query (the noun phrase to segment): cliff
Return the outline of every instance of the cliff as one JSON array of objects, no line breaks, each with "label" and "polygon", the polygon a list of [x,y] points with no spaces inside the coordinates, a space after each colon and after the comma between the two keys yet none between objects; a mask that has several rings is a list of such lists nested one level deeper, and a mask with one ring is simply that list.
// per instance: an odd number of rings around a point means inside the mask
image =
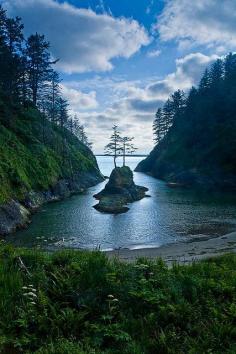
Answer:
[{"label": "cliff", "polygon": [[44,118],[36,108],[28,107],[27,109],[10,107],[4,103],[0,101],[0,213],[0,235],[6,234],[26,225],[29,220],[30,213],[34,211],[44,203],[61,199],[82,191],[86,188],[94,185],[103,180],[97,164],[96,159],[91,150],[83,144],[72,134],[66,129],[62,129]]}]

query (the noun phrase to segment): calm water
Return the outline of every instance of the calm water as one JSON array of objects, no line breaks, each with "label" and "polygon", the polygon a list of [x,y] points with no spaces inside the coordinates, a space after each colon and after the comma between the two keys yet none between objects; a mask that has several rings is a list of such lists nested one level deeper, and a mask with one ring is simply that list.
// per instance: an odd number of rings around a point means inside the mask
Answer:
[{"label": "calm water", "polygon": [[[122,247],[134,248],[156,246],[185,239],[194,235],[218,235],[236,230],[236,197],[227,195],[201,193],[188,190],[174,189],[168,188],[165,183],[141,173],[134,173],[135,183],[148,187],[151,198],[146,198],[130,205],[130,210],[125,214],[115,215],[103,214],[97,211],[92,206],[97,202],[92,196],[101,190],[106,182],[100,184],[90,189],[82,195],[75,196],[62,202],[53,203],[43,207],[41,211],[34,215],[32,223],[28,229],[7,237],[7,241],[22,246],[52,248],[70,247],[75,248],[87,248],[92,249],[98,247],[102,249],[112,249]],[[98,162],[103,175],[109,175],[113,167],[111,157],[98,157]],[[129,157],[127,163],[133,170],[141,159],[136,157]]]}]

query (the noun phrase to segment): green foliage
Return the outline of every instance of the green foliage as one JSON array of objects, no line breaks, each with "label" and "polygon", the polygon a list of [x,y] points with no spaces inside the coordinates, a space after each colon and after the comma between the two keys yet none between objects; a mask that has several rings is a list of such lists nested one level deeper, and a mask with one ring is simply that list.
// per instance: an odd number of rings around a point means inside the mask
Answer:
[{"label": "green foliage", "polygon": [[169,270],[161,260],[150,261],[145,259],[140,259],[134,264],[121,263],[117,260],[108,260],[104,254],[99,252],[65,251],[49,254],[33,250],[15,249],[10,246],[0,245],[0,309],[1,313],[0,326],[0,352],[51,354],[118,353],[136,354],[157,353],[235,353],[236,289],[236,255],[230,255],[187,266],[174,265]]},{"label": "green foliage", "polygon": [[189,93],[187,99],[181,100],[181,96],[176,94],[172,95],[173,102],[182,104],[174,104],[175,108],[172,113],[172,121],[163,134],[163,129],[166,125],[162,122],[165,106],[163,110],[159,110],[154,123],[154,131],[158,145],[153,150],[147,158],[138,165],[137,170],[150,173],[157,177],[174,182],[182,182],[188,184],[211,184],[217,187],[224,187],[235,188],[236,184],[236,166],[234,157],[236,153],[236,93],[235,89],[236,81],[236,54],[230,54],[223,60],[217,60],[212,66],[210,71],[206,70],[201,80],[198,88],[192,88]]},{"label": "green foliage", "polygon": [[[97,169],[96,161],[91,151],[66,129],[62,129],[51,123],[44,118],[37,109],[32,108],[24,109],[19,109],[14,114],[14,118],[10,126],[6,124],[4,118],[8,111],[5,109],[0,117],[0,203],[12,198],[22,199],[29,190],[46,190],[55,184],[60,178],[72,178],[72,171],[76,174]],[[7,103],[2,106],[7,108]],[[9,111],[14,111],[11,107]]]}]

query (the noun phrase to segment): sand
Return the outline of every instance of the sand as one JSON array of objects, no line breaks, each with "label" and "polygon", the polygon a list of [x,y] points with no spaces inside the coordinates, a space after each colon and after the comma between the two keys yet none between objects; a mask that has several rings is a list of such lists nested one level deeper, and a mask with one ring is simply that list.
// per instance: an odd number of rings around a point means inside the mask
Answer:
[{"label": "sand", "polygon": [[178,242],[165,245],[155,248],[129,249],[122,249],[105,252],[110,257],[118,257],[120,260],[130,262],[135,261],[135,259],[140,257],[153,258],[161,257],[167,264],[172,264],[173,262],[177,262],[181,264],[187,264],[204,259],[210,258],[215,256],[222,255],[226,253],[236,253],[236,232],[232,232],[232,233],[217,237],[212,238],[207,236],[200,236],[191,238],[191,240],[184,242]]}]

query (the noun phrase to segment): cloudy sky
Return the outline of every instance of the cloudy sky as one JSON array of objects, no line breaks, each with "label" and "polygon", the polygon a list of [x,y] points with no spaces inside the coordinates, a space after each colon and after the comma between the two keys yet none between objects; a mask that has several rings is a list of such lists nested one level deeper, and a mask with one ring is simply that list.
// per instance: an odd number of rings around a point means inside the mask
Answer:
[{"label": "cloudy sky", "polygon": [[57,65],[63,79],[62,88],[64,96],[70,101],[72,114],[77,113],[94,145],[94,152],[101,153],[108,140],[112,126],[115,122],[126,135],[135,136],[135,143],[141,153],[148,153],[153,146],[151,127],[155,112],[163,103],[171,92],[179,88],[187,91],[192,85],[197,84],[206,66],[211,64],[216,58],[236,49],[236,0],[201,0],[195,1],[181,0],[18,0],[1,0],[2,5],[9,11],[9,15],[17,15],[23,18],[26,35],[37,32],[44,34],[50,42],[52,55],[60,60]]}]

